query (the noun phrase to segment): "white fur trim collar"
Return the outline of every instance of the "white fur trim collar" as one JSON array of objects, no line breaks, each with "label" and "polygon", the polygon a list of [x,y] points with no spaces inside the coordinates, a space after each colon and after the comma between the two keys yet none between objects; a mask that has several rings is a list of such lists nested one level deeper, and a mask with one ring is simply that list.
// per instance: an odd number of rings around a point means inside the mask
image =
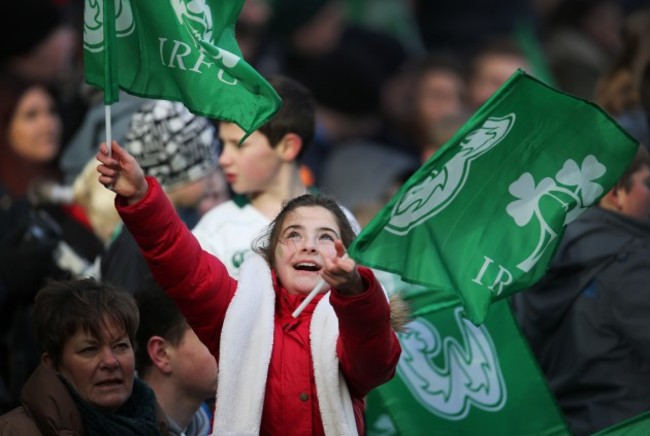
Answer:
[{"label": "white fur trim collar", "polygon": [[[216,409],[213,426],[214,435],[259,435],[266,382],[273,342],[275,299],[271,272],[265,260],[257,254],[250,254],[240,269],[238,287],[226,313],[221,339]],[[310,337],[317,393],[321,415],[326,436],[358,435],[351,398],[344,378],[340,371],[336,350],[338,335],[338,320],[326,294],[319,302],[312,316],[310,327]]]}]

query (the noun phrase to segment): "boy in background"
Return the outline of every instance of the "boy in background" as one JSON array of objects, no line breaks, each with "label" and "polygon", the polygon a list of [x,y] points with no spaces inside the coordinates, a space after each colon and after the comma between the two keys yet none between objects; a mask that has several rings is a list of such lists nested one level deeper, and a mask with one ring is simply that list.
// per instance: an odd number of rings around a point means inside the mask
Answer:
[{"label": "boy in background", "polygon": [[156,398],[167,417],[170,435],[204,436],[210,433],[212,412],[206,404],[213,402],[216,394],[217,380],[217,362],[206,346],[201,342],[171,299],[151,279],[143,288],[135,293],[140,315],[140,324],[136,334],[136,366],[138,377],[145,382],[155,392]]},{"label": "boy in background", "polygon": [[[316,110],[315,102],[310,91],[293,79],[283,76],[274,76],[267,79],[282,99],[282,106],[271,120],[247,137],[243,144],[238,145],[245,132],[235,124],[224,121],[219,122],[219,135],[222,145],[219,163],[235,196],[230,200],[208,211],[199,221],[192,231],[204,249],[222,260],[233,277],[237,277],[239,268],[251,250],[251,244],[277,215],[286,201],[308,192],[310,188],[304,183],[300,162],[305,150],[313,140],[315,128]],[[344,209],[355,231],[359,231],[359,225],[350,212]]]}]

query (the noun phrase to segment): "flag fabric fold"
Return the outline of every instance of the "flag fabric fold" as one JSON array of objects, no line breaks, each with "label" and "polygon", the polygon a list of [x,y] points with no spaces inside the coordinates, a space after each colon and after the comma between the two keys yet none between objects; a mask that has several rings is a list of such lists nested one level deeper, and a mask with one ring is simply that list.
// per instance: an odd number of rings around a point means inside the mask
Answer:
[{"label": "flag fabric fold", "polygon": [[144,0],[85,0],[84,17],[84,70],[86,82],[104,90],[106,104],[117,101],[118,87],[131,94],[143,97],[183,102],[193,112],[199,115],[237,123],[248,135],[265,123],[280,108],[281,100],[270,84],[250,65],[245,61],[235,39],[234,26],[245,0],[205,0],[200,2],[189,0],[148,1]]},{"label": "flag fabric fold", "polygon": [[616,183],[634,156],[639,144],[596,104],[556,91],[519,69],[468,121],[457,133],[404,184],[400,190],[363,230],[348,250],[348,254],[359,263],[378,269],[398,274],[407,282],[419,284],[434,291],[455,294],[462,303],[466,316],[478,326],[487,316],[490,304],[531,286],[544,275],[566,225],[595,203]]}]

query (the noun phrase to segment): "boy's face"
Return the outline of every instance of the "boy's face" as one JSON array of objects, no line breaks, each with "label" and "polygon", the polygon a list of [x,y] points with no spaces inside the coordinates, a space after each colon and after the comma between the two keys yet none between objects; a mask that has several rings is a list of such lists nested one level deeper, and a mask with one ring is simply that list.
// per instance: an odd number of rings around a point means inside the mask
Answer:
[{"label": "boy's face", "polygon": [[506,82],[515,71],[519,68],[529,71],[529,66],[525,58],[514,55],[502,54],[490,54],[484,56],[479,60],[474,74],[469,83],[469,103],[472,109],[476,109],[489,99],[493,93],[497,91],[502,84]]},{"label": "boy's face", "polygon": [[179,387],[193,398],[200,400],[209,399],[213,398],[216,393],[218,373],[218,367],[215,359],[206,346],[201,342],[192,329],[188,327],[178,346],[170,345],[167,351],[171,357],[171,361],[175,380]]},{"label": "boy's face", "polygon": [[272,147],[265,135],[257,131],[251,134],[240,147],[238,142],[244,135],[243,130],[233,123],[221,122],[219,126],[219,136],[222,142],[223,149],[219,159],[219,164],[222,168],[227,182],[231,185],[232,190],[238,194],[254,194],[272,189],[278,182],[278,175],[284,162],[276,149]]},{"label": "boy's face", "polygon": [[643,166],[632,175],[632,185],[628,192],[621,187],[618,191],[618,211],[626,215],[642,220],[646,220],[650,219],[650,168]]}]

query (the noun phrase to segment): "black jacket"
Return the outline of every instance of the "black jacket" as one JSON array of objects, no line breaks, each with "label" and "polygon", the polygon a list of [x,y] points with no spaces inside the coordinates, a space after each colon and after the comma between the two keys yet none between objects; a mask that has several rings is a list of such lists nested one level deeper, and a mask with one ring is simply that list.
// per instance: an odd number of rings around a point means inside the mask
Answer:
[{"label": "black jacket", "polygon": [[578,435],[592,433],[650,409],[650,222],[643,222],[594,206],[568,226],[548,274],[532,288],[515,295],[513,301],[518,320],[574,433]]}]

